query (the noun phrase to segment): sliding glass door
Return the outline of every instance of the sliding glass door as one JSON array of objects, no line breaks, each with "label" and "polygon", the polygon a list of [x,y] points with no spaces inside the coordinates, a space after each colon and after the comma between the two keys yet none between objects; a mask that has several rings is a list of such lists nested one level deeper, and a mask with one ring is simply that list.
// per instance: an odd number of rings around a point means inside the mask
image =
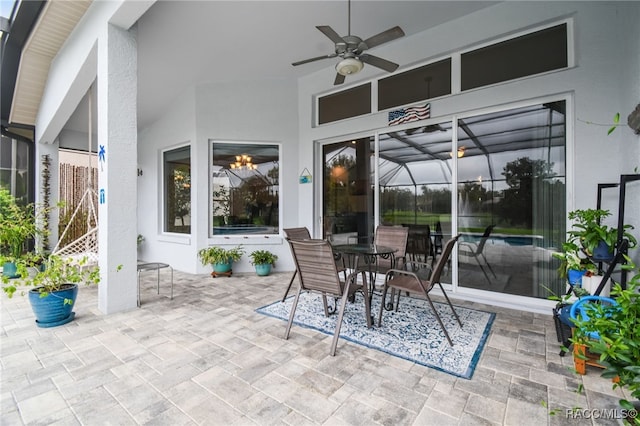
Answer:
[{"label": "sliding glass door", "polygon": [[[430,261],[442,251],[443,243],[452,235],[452,175],[453,159],[451,154],[452,140],[452,132],[451,121],[432,125],[385,133],[379,136],[379,192],[381,221],[386,224],[410,227],[407,253],[413,260]],[[451,283],[450,268],[443,280]]]},{"label": "sliding glass door", "polygon": [[361,240],[373,235],[375,216],[383,224],[409,227],[408,256],[430,262],[439,256],[444,242],[455,232],[461,235],[456,254],[458,260],[457,283],[448,267],[442,281],[453,283],[454,287],[476,289],[523,296],[546,298],[550,289],[557,294],[562,293],[564,284],[557,276],[557,263],[550,253],[560,248],[565,238],[565,149],[566,143],[565,100],[458,117],[438,123],[382,132],[378,136],[378,150],[373,137],[323,145],[323,214],[324,236],[342,241]]},{"label": "sliding glass door", "polygon": [[328,238],[335,242],[364,241],[373,233],[373,219],[372,168],[373,138],[367,137],[358,139],[353,139],[323,146],[322,152],[323,158],[323,237]]},{"label": "sliding glass door", "polygon": [[458,173],[457,192],[458,228],[462,236],[459,246],[458,279],[459,286],[524,296],[547,297],[545,286],[561,292],[562,283],[557,279],[556,263],[550,255],[551,251],[560,247],[565,237],[565,101],[516,108],[458,119]]}]

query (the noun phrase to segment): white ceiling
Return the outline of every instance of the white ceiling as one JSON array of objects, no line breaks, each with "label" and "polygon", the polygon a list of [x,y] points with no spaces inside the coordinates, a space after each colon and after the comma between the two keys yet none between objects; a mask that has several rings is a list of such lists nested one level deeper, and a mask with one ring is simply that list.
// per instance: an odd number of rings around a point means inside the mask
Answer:
[{"label": "white ceiling", "polygon": [[[138,22],[138,128],[148,127],[187,88],[200,82],[219,82],[264,79],[294,79],[322,70],[326,70],[327,89],[332,88],[337,60],[333,58],[293,67],[292,62],[334,52],[333,42],[314,27],[318,25],[328,25],[341,35],[346,35],[348,27],[348,1],[157,1]],[[351,33],[365,39],[397,25],[404,30],[406,37],[498,3],[494,1],[354,1],[351,6]],[[78,130],[86,129],[86,103],[82,103],[66,127]],[[392,42],[369,51],[393,62],[399,62],[393,57]],[[399,73],[405,64],[400,63]]]}]

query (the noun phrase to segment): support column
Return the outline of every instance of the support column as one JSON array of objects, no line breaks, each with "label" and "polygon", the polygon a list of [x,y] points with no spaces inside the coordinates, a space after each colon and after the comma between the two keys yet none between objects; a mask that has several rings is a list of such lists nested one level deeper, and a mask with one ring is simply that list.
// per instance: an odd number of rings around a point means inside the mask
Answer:
[{"label": "support column", "polygon": [[106,314],[137,308],[137,253],[136,248],[137,226],[137,49],[135,28],[130,31],[108,24],[98,43],[97,91],[98,131],[98,177],[99,247],[99,264],[101,272],[98,307]]}]

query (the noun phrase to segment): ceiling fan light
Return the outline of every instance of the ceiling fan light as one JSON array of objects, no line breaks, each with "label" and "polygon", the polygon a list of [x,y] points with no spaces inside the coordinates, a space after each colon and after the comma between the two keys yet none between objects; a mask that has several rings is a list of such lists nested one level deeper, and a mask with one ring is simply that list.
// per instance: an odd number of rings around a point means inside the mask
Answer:
[{"label": "ceiling fan light", "polygon": [[358,73],[360,71],[361,71],[364,65],[360,60],[353,58],[345,58],[336,65],[336,70],[338,74],[345,76]]}]

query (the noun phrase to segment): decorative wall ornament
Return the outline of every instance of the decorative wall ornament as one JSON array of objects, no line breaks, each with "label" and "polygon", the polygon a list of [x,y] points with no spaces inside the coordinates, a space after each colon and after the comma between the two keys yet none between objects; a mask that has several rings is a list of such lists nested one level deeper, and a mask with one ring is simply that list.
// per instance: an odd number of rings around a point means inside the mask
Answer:
[{"label": "decorative wall ornament", "polygon": [[302,184],[307,184],[312,182],[312,176],[310,172],[307,168],[304,168],[300,175],[299,179],[299,183]]},{"label": "decorative wall ornament", "polygon": [[388,125],[390,126],[426,119],[430,117],[430,104],[428,103],[423,106],[409,107],[391,111],[388,114]]},{"label": "decorative wall ornament", "polygon": [[[50,181],[51,173],[50,171],[51,159],[49,155],[41,155],[42,170],[41,172],[42,186],[43,208],[44,212],[42,226],[43,229],[48,229],[50,217],[50,202],[51,186]],[[47,231],[42,235],[41,240],[42,248],[44,252],[49,252],[49,233]]]}]

